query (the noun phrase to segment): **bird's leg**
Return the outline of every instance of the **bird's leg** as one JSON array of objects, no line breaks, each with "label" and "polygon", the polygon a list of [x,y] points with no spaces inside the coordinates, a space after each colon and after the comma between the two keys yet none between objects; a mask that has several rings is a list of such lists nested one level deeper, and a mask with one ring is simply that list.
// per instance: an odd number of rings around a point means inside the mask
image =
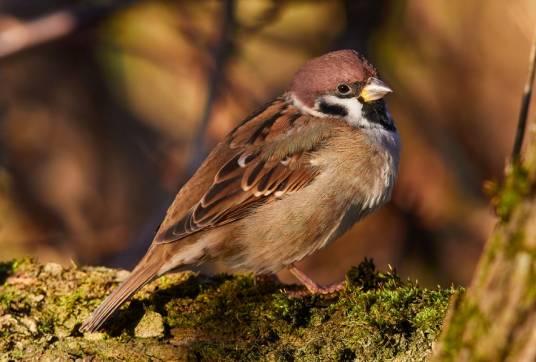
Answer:
[{"label": "bird's leg", "polygon": [[303,272],[293,265],[292,265],[287,268],[308,290],[311,294],[328,294],[336,292],[344,288],[345,284],[345,281],[343,281],[326,286],[321,286],[316,283],[311,279]]}]

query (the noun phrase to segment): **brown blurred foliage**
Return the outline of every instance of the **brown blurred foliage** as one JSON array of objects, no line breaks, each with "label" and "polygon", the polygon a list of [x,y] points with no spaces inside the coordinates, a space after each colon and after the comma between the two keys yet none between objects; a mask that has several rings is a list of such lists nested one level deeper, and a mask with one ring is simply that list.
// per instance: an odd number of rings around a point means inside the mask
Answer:
[{"label": "brown blurred foliage", "polygon": [[525,0],[489,3],[482,0],[464,2],[412,0],[404,1],[307,1],[245,0],[207,1],[134,1],[114,2],[47,0],[38,2],[0,1],[0,260],[27,255],[43,259],[130,267],[144,252],[173,195],[211,147],[248,113],[286,88],[294,71],[308,58],[333,49],[353,48],[367,55],[396,92],[387,99],[404,141],[399,180],[393,201],[328,248],[301,262],[321,282],[334,281],[365,256],[373,257],[379,266],[393,265],[403,274],[429,284],[468,281],[494,219],[480,187],[485,179],[499,178],[513,141],[517,109],[523,85],[528,50],[536,6]]}]

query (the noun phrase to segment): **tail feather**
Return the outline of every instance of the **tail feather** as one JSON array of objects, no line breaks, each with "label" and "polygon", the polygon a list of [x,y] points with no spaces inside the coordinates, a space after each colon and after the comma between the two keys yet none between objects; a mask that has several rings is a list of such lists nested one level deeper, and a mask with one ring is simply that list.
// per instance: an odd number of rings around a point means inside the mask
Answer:
[{"label": "tail feather", "polygon": [[146,284],[155,278],[159,269],[158,264],[154,264],[150,265],[140,265],[130,274],[128,278],[119,285],[99,306],[91,315],[88,319],[84,321],[80,328],[80,332],[94,332],[98,330],[119,307],[125,302],[137,291]]}]

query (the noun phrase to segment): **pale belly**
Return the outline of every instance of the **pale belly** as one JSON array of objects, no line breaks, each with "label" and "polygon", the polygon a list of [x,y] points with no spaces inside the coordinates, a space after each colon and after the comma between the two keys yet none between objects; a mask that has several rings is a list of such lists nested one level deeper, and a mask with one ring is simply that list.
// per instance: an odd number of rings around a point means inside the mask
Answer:
[{"label": "pale belly", "polygon": [[350,134],[347,139],[339,143],[348,147],[333,147],[331,153],[324,152],[322,159],[314,160],[323,170],[310,185],[277,201],[268,203],[262,206],[245,220],[238,221],[233,236],[237,251],[223,260],[231,269],[245,270],[257,273],[273,273],[282,269],[323,247],[339,237],[362,218],[387,202],[390,198],[397,172],[399,144],[398,135],[391,136],[374,145],[369,144],[368,152],[364,156],[354,153],[364,138],[360,139]]},{"label": "pale belly", "polygon": [[388,185],[378,191],[378,195],[371,198],[358,195],[351,197],[347,194],[342,197],[336,188],[327,192],[320,182],[310,186],[299,195],[293,195],[273,203],[261,210],[248,221],[239,227],[240,243],[239,252],[223,261],[232,269],[248,271],[258,273],[274,273],[302,259],[308,255],[324,247],[341,236],[363,217],[372,212],[390,199],[392,185]]}]

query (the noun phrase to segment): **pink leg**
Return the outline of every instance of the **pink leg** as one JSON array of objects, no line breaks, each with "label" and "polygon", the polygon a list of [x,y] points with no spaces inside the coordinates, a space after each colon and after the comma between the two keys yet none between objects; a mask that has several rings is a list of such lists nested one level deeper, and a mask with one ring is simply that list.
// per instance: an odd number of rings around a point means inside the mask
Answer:
[{"label": "pink leg", "polygon": [[326,286],[320,286],[311,279],[304,273],[293,265],[288,267],[288,269],[308,290],[312,294],[328,294],[336,292],[344,288],[346,282],[344,281]]}]

